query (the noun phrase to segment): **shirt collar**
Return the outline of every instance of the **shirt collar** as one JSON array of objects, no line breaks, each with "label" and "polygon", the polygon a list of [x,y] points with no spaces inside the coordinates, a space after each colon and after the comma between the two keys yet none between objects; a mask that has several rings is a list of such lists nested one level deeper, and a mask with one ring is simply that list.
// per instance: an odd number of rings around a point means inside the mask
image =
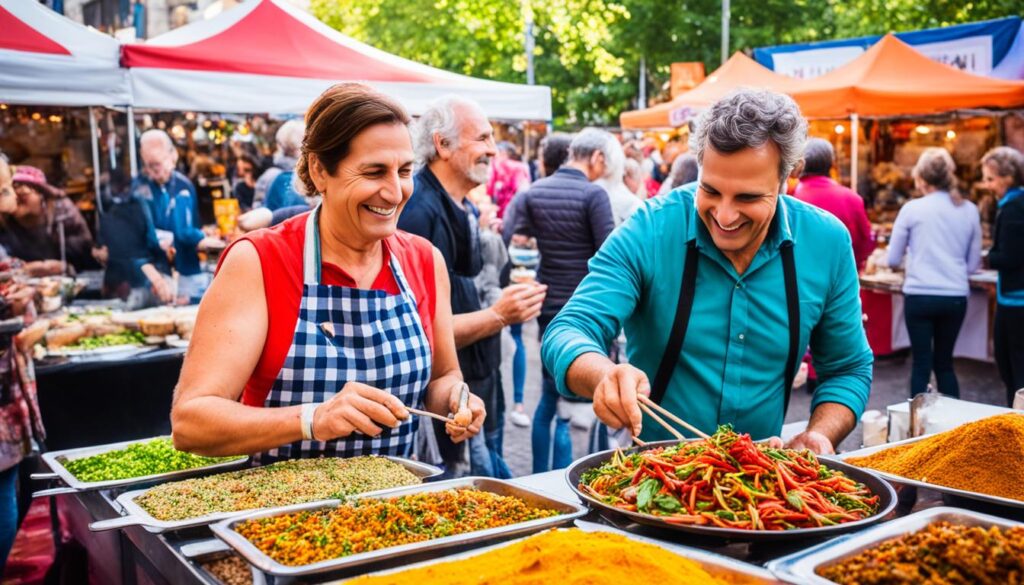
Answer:
[{"label": "shirt collar", "polygon": [[[781,248],[785,242],[796,245],[796,238],[790,223],[790,203],[789,196],[780,193],[777,199],[776,212],[762,247]],[[698,247],[714,246],[712,239],[698,212],[696,201],[697,181],[678,188],[682,196],[690,198],[693,210],[691,220],[687,226],[686,241],[697,240]]]},{"label": "shirt collar", "polygon": [[1024,196],[1024,188],[1020,187],[1016,187],[1011,189],[1005,194],[1003,198],[998,201],[998,209],[1003,207],[1010,202],[1016,199]]}]

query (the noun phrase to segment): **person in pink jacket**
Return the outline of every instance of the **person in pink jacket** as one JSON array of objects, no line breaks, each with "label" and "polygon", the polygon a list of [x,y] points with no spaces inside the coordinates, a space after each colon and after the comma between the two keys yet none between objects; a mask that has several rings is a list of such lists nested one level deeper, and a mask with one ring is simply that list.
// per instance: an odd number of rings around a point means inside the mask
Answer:
[{"label": "person in pink jacket", "polygon": [[876,246],[872,234],[863,199],[854,191],[841,185],[829,176],[834,160],[833,146],[826,139],[814,138],[808,140],[805,150],[803,169],[793,195],[798,199],[832,213],[846,226],[851,236],[856,263],[858,270],[863,269],[866,260]]}]

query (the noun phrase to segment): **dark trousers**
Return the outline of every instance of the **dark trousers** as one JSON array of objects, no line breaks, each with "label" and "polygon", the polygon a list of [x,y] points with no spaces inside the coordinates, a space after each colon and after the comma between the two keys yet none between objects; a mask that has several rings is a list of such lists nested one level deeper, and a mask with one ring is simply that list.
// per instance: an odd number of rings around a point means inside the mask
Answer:
[{"label": "dark trousers", "polygon": [[911,343],[912,355],[911,396],[926,392],[932,371],[935,373],[939,392],[955,398],[959,398],[959,387],[953,365],[953,350],[966,313],[967,297],[954,297],[927,295],[905,295],[905,319]]},{"label": "dark trousers", "polygon": [[1001,377],[1006,387],[1008,406],[1012,406],[1015,392],[1019,389],[1024,388],[1024,307],[1013,307],[1002,305],[997,305],[994,323],[994,344],[995,360]]}]

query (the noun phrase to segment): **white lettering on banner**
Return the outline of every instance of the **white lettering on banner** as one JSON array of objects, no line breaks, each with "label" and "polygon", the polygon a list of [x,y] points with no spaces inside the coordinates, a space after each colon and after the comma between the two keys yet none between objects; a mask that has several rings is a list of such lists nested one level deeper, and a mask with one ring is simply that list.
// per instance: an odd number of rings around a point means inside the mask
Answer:
[{"label": "white lettering on banner", "polygon": [[857,46],[845,46],[784,53],[776,53],[772,55],[775,72],[802,79],[811,79],[822,75],[853,60],[864,52],[864,48]]},{"label": "white lettering on banner", "polygon": [[915,45],[913,47],[926,56],[934,60],[977,75],[988,76],[993,70],[992,39],[989,35],[969,37],[948,41]]},{"label": "white lettering on banner", "polygon": [[684,106],[669,111],[669,122],[671,126],[676,127],[682,126],[690,121],[695,116],[695,111],[689,107]]},{"label": "white lettering on banner", "polygon": [[[987,76],[991,74],[993,69],[992,36],[986,35],[960,38],[948,41],[912,45],[914,49],[934,60],[977,75]],[[863,48],[854,46],[814,49],[783,53],[774,53],[772,57],[775,72],[802,79],[811,79],[822,75],[854,59],[864,52]]]}]

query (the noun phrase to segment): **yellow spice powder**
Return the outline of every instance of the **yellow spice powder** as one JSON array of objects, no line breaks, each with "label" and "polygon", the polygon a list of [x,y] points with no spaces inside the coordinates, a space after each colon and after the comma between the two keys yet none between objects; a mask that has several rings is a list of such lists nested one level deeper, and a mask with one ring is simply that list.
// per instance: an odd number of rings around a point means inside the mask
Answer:
[{"label": "yellow spice powder", "polygon": [[641,579],[644,583],[702,585],[727,585],[726,581],[715,579],[697,563],[653,545],[637,542],[616,534],[600,532],[592,533],[572,529],[550,531],[502,548],[467,559],[439,564],[384,576],[362,577],[346,582],[346,585],[460,585],[466,584],[519,585],[549,584],[566,585],[621,585]]},{"label": "yellow spice powder", "polygon": [[963,490],[1024,501],[1024,416],[1014,413],[1007,413],[966,424],[911,444],[889,448],[865,457],[846,459],[848,463],[881,471],[911,479]]}]

